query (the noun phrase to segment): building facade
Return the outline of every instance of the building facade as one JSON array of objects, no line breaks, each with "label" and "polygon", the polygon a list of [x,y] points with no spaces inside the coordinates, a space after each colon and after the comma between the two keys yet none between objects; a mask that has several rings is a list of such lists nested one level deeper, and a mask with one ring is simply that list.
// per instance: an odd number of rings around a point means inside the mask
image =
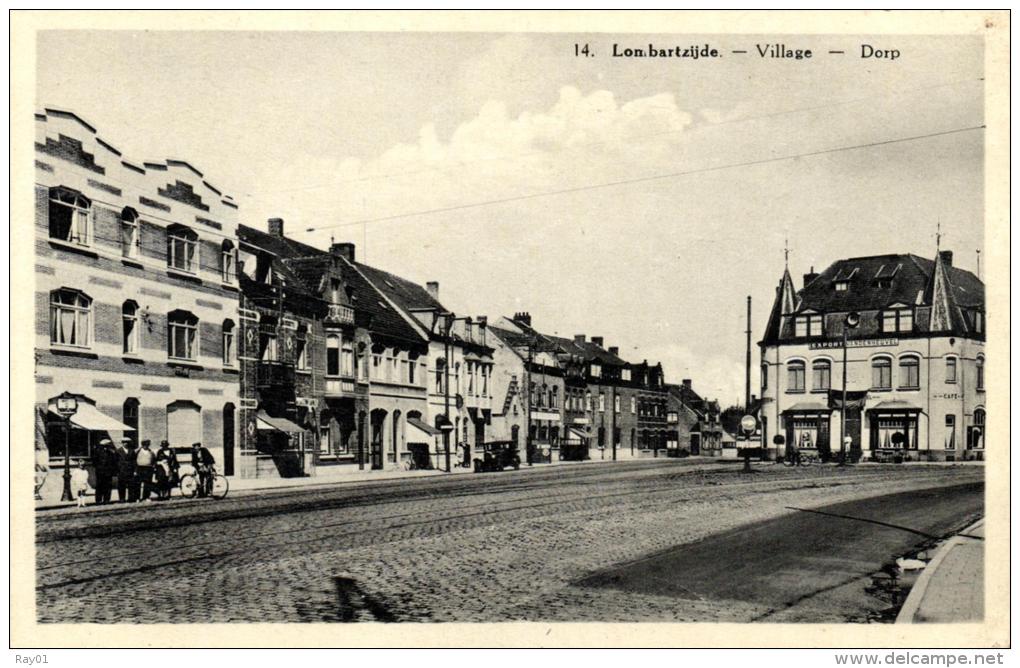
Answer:
[{"label": "building facade", "polygon": [[[37,425],[53,460],[62,460],[66,443],[72,457],[88,457],[100,438],[127,436],[133,440],[168,441],[176,448],[201,442],[212,451],[222,473],[234,475],[238,435],[239,375],[233,331],[239,320],[239,291],[237,275],[237,205],[184,160],[132,161],[97,134],[96,129],[71,112],[49,109],[36,115],[35,336]],[[69,432],[53,410],[55,397],[66,392],[78,398],[78,412],[72,417]]]},{"label": "building facade", "polygon": [[[984,285],[973,273],[953,266],[953,253],[942,250],[933,261],[913,255],[884,255],[839,260],[821,273],[807,273],[802,288],[796,291],[788,270],[783,274],[761,346],[761,440],[773,455],[782,456],[788,443],[827,457],[840,450],[842,431],[850,441],[849,453],[852,458],[892,457],[919,460],[983,459],[985,414],[984,364],[985,324]],[[846,403],[843,391],[844,365],[846,370]]]}]

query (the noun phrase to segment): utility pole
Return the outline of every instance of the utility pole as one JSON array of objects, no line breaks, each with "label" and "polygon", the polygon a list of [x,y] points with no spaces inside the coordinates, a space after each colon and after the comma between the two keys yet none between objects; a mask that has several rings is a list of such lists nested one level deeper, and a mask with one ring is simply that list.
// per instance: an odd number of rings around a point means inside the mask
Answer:
[{"label": "utility pole", "polygon": [[532,381],[531,372],[533,356],[533,350],[535,343],[535,336],[528,339],[526,363],[525,368],[525,378],[526,434],[526,457],[528,466],[533,466],[532,418],[531,407],[532,403],[531,399]]},{"label": "utility pole", "polygon": [[450,330],[452,326],[452,319],[448,318],[445,323],[444,332],[444,351],[445,355],[444,374],[444,416],[445,422],[443,431],[443,435],[445,456],[445,466],[447,474],[452,472],[451,464],[450,441],[450,400],[449,383],[450,375],[449,371],[451,362],[450,357]]},{"label": "utility pole", "polygon": [[747,296],[746,337],[745,384],[745,413],[749,414],[751,401],[751,319],[752,299],[750,295]]}]

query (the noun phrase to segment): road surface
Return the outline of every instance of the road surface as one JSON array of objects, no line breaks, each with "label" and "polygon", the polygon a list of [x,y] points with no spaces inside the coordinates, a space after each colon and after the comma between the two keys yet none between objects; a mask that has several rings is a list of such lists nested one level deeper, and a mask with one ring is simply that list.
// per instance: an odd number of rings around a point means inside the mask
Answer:
[{"label": "road surface", "polygon": [[[603,620],[608,621],[749,621],[767,618],[788,601],[780,594],[802,597],[805,587],[798,582],[771,584],[759,578],[740,597],[709,584],[688,597],[677,593],[692,583],[682,556],[666,569],[678,573],[673,590],[633,584],[646,578],[625,577],[625,586],[594,586],[591,579],[672,549],[702,550],[693,571],[708,582],[726,582],[733,555],[741,550],[764,572],[781,562],[770,541],[792,555],[791,568],[828,572],[833,566],[828,550],[842,554],[859,569],[877,568],[897,549],[920,535],[887,540],[882,527],[786,509],[813,508],[901,492],[946,488],[960,496],[963,484],[974,483],[956,505],[962,517],[974,510],[984,476],[982,467],[872,465],[791,469],[765,463],[752,476],[739,473],[739,465],[664,459],[549,467],[517,472],[416,479],[233,496],[225,500],[181,500],[83,512],[64,510],[37,514],[37,618],[42,622],[231,622]],[[950,505],[940,493],[906,495],[897,501],[903,523],[937,532],[953,523]],[[733,529],[754,525],[755,545],[737,550]],[[796,551],[809,541],[822,561]],[[654,560],[630,568],[646,573]],[[872,509],[885,515],[887,501]]]}]

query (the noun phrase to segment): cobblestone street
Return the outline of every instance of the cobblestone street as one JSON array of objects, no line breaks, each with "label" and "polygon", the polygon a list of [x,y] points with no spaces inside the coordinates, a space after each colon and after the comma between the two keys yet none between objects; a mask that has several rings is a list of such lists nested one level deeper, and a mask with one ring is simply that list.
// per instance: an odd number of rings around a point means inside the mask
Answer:
[{"label": "cobblestone street", "polygon": [[150,623],[165,622],[495,621],[751,621],[768,612],[768,606],[747,601],[716,600],[693,593],[688,598],[582,585],[580,581],[597,572],[743,525],[791,514],[788,506],[807,508],[887,494],[983,481],[981,467],[865,465],[845,469],[815,466],[796,470],[764,463],[751,475],[741,474],[738,465],[689,460],[657,460],[553,467],[500,474],[396,481],[233,496],[223,501],[183,501],[101,510],[40,512],[37,521],[37,615],[40,622]]}]

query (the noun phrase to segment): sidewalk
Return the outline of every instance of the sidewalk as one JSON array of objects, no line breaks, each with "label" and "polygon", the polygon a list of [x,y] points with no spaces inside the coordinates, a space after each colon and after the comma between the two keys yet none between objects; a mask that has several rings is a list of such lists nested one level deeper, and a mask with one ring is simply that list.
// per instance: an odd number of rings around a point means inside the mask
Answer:
[{"label": "sidewalk", "polygon": [[[332,486],[351,484],[384,482],[402,479],[447,476],[456,476],[473,473],[472,468],[456,468],[450,473],[440,470],[354,470],[302,478],[241,478],[233,477],[229,479],[231,496],[263,491]],[[42,500],[36,500],[36,511],[75,507],[75,502],[61,502],[62,484],[62,470],[52,469],[41,491]],[[612,464],[612,460],[591,459],[583,461],[559,461],[531,466],[522,463],[521,471],[546,469],[550,467],[569,466],[584,466],[601,463]],[[93,506],[94,489],[89,488],[86,507],[97,510],[125,507],[117,502],[117,493],[113,493],[114,502],[108,506]],[[177,490],[173,498],[181,498]],[[702,458],[689,458],[696,461]]]},{"label": "sidewalk", "polygon": [[909,594],[897,618],[896,623],[953,623],[982,621],[984,616],[984,521],[983,518],[940,546],[931,562],[927,565]]}]

